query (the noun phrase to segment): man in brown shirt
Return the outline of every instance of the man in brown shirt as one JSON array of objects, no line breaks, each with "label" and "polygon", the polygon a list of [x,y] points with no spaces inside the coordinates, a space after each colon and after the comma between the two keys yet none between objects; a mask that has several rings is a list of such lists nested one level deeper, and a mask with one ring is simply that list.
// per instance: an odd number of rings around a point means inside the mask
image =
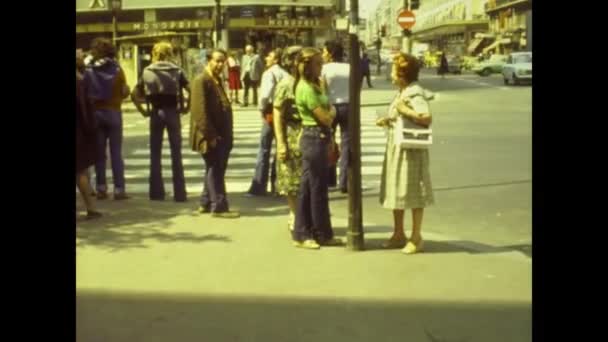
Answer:
[{"label": "man in brown shirt", "polygon": [[225,174],[229,156],[233,143],[233,115],[231,106],[220,78],[227,56],[225,51],[220,49],[213,49],[208,52],[207,57],[208,62],[202,74],[196,77],[191,84],[191,106],[190,143],[193,151],[201,153],[205,163],[204,187],[200,202],[199,213],[211,212],[213,217],[228,218],[236,218],[240,216],[238,212],[230,211],[227,199],[225,183]]},{"label": "man in brown shirt", "polygon": [[112,170],[114,185],[114,200],[123,200],[129,198],[125,192],[124,162],[122,156],[122,148],[123,130],[121,106],[122,102],[129,94],[129,90],[123,70],[115,60],[116,52],[110,40],[103,38],[95,38],[91,47],[93,59],[86,69],[84,75],[84,80],[87,91],[87,97],[91,101],[94,114],[98,124],[97,133],[97,146],[98,150],[95,168],[96,172],[96,178],[97,198],[102,200],[107,198],[106,169],[106,147],[109,141]]}]

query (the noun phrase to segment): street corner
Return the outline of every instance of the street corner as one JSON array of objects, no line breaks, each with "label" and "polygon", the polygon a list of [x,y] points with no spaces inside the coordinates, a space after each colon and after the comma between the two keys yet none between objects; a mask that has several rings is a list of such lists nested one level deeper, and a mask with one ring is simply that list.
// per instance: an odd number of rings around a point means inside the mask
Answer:
[{"label": "street corner", "polygon": [[134,194],[129,200],[123,201],[106,200],[97,202],[97,208],[103,216],[94,220],[87,220],[83,205],[77,207],[78,216],[76,220],[76,228],[77,246],[83,246],[91,243],[103,246],[104,242],[99,239],[112,239],[107,244],[120,246],[123,242],[127,248],[131,239],[137,237],[140,243],[147,239],[165,240],[170,239],[176,240],[185,239],[196,240],[199,233],[214,234],[228,238],[237,233],[243,228],[253,228],[258,229],[269,226],[285,226],[288,214],[287,203],[283,198],[270,196],[249,198],[242,193],[229,193],[230,211],[239,213],[240,217],[232,219],[216,217],[207,212],[199,212],[199,194],[191,193],[187,202],[175,202],[169,195],[164,201],[155,201],[149,200],[147,194]]},{"label": "street corner", "polygon": [[[186,202],[175,202],[170,195],[164,200],[150,200],[146,194],[142,193],[129,194],[130,199],[119,201],[113,200],[111,196],[106,200],[96,200],[97,210],[102,213],[102,217],[94,220],[87,220],[80,215],[77,219],[77,228],[82,229],[103,229],[125,227],[133,225],[142,225],[149,224],[154,225],[169,226],[172,219],[176,217],[185,216],[194,216],[193,211],[196,201],[192,197]],[[77,209],[82,213],[83,207],[81,201],[77,201],[78,205]]]}]

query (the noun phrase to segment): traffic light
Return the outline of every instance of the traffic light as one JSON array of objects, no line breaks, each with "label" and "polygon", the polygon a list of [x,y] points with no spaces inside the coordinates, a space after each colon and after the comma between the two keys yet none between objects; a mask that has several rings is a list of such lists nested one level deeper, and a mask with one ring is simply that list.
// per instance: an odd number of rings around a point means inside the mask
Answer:
[{"label": "traffic light", "polygon": [[410,9],[413,10],[417,10],[420,6],[420,0],[409,0],[410,2]]}]

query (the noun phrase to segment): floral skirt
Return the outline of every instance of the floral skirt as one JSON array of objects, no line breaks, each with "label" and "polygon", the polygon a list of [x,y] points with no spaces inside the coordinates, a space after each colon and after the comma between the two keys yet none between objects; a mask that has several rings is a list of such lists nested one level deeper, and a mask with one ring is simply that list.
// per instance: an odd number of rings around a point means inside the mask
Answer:
[{"label": "floral skirt", "polygon": [[302,125],[298,123],[296,124],[288,124],[286,132],[288,155],[287,159],[284,161],[277,160],[277,174],[276,189],[280,195],[296,196],[300,187],[300,182],[302,174],[302,156],[300,150],[299,143],[302,132]]}]

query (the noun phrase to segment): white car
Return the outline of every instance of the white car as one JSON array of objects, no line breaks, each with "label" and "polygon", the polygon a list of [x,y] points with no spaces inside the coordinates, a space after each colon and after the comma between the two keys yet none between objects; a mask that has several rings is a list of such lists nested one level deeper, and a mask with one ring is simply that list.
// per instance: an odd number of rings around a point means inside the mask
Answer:
[{"label": "white car", "polygon": [[532,52],[516,52],[509,55],[507,62],[503,67],[502,72],[505,84],[518,84],[524,81],[531,82],[532,80]]}]

